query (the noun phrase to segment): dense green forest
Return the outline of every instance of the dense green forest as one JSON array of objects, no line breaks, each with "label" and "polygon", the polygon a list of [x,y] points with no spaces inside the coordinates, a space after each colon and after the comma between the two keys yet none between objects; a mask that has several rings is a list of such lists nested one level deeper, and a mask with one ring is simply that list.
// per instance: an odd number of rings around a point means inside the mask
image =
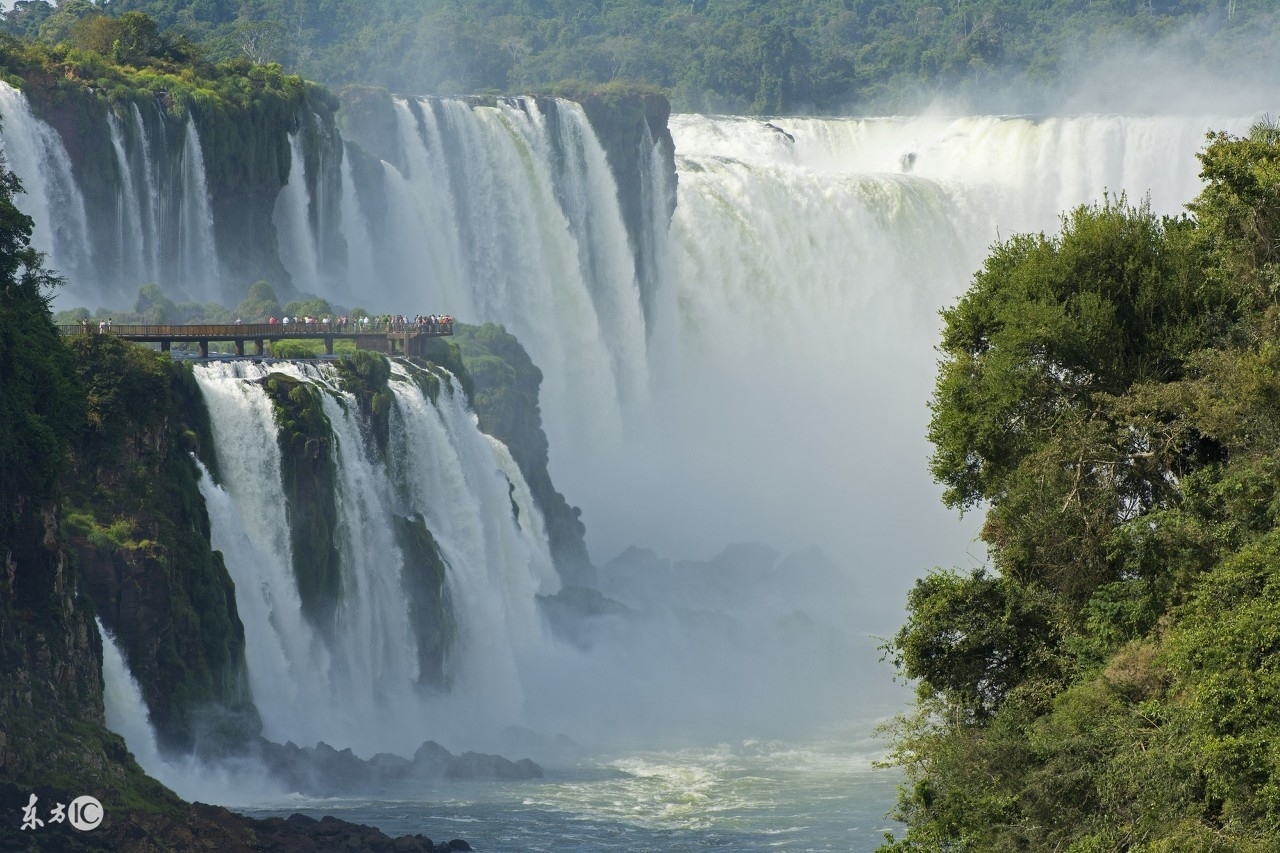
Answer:
[{"label": "dense green forest", "polygon": [[895,725],[896,762],[908,772],[898,809],[910,830],[888,850],[1273,851],[1280,836],[1280,126],[1264,122],[1244,138],[1215,135],[1200,156],[1205,187],[1186,218],[1162,219],[1117,197],[1065,216],[1059,235],[1019,235],[995,245],[965,297],[944,312],[941,365],[931,406],[932,470],[950,507],[986,513],[982,537],[996,571],[934,571],[909,593],[909,621],[885,646],[886,654],[918,687],[918,707]]},{"label": "dense green forest", "polygon": [[[169,42],[188,54],[194,48],[213,60],[249,57],[333,87],[360,83],[416,94],[548,91],[567,81],[598,85],[618,81],[664,88],[677,110],[768,113],[837,112],[854,108],[912,108],[943,91],[990,104],[989,93],[1021,93],[1019,104],[1043,103],[1103,56],[1174,50],[1192,74],[1235,73],[1246,79],[1276,79],[1278,64],[1273,46],[1280,14],[1272,0],[309,0],[29,0],[18,0],[3,22],[10,34],[47,43],[95,41],[109,50],[115,41],[91,22],[95,16],[146,12]],[[118,56],[137,49],[127,36],[118,42]]]}]

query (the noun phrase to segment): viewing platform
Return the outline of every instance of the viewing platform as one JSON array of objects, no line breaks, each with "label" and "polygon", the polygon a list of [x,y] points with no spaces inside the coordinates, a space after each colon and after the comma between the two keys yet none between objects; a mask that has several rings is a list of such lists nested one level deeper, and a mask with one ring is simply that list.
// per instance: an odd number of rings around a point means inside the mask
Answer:
[{"label": "viewing platform", "polygon": [[140,343],[159,343],[162,352],[169,352],[173,342],[198,344],[201,358],[209,358],[209,342],[232,342],[237,356],[245,356],[245,342],[251,342],[254,347],[253,355],[264,356],[264,342],[286,340],[323,340],[326,355],[333,355],[333,341],[339,339],[354,340],[358,349],[376,350],[391,355],[421,355],[421,343],[428,338],[452,336],[453,323],[417,324],[411,323],[384,325],[380,328],[351,322],[342,325],[317,323],[259,324],[199,324],[143,325],[118,324],[102,327],[95,321],[82,325],[59,325],[59,331],[63,336],[104,334]]}]

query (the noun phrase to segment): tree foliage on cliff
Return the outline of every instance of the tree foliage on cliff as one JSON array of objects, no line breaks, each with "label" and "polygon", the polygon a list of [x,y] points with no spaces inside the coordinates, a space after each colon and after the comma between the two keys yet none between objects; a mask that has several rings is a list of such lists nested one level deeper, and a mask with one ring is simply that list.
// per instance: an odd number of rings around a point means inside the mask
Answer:
[{"label": "tree foliage on cliff", "polygon": [[65,459],[66,444],[75,433],[82,415],[70,362],[49,316],[50,291],[61,279],[43,267],[43,256],[29,245],[34,221],[15,206],[15,196],[22,192],[21,184],[0,159],[0,390],[0,503],[0,541],[4,540],[21,502],[36,505],[50,496]]},{"label": "tree foliage on cliff", "polygon": [[931,406],[932,472],[945,487],[944,501],[961,510],[985,509],[984,539],[999,576],[937,572],[918,582],[909,599],[909,621],[886,645],[887,654],[918,687],[918,710],[896,723],[895,758],[907,771],[897,811],[909,828],[894,850],[1263,850],[1280,835],[1280,557],[1280,313],[1276,238],[1280,228],[1280,128],[1264,122],[1243,139],[1213,134],[1200,158],[1206,187],[1191,207],[1194,218],[1160,219],[1121,198],[1071,212],[1058,235],[1018,235],[995,246],[966,296],[943,313],[942,361]]},{"label": "tree foliage on cliff", "polygon": [[446,94],[540,90],[570,78],[597,85],[620,79],[668,88],[678,109],[768,113],[839,110],[869,103],[899,106],[941,88],[991,89],[1016,74],[1045,89],[1089,66],[1089,57],[1108,51],[1133,53],[1177,34],[1209,68],[1274,69],[1272,44],[1277,12],[1266,3],[1211,0],[1121,0],[1087,3],[1071,0],[606,0],[332,0],[321,3],[269,0],[105,0],[97,6],[86,0],[20,0],[4,19],[8,31],[52,44],[72,37],[78,20],[97,15],[145,12],[176,40],[179,34],[217,58],[246,57],[257,62],[275,62],[326,85],[377,84],[400,92]]}]

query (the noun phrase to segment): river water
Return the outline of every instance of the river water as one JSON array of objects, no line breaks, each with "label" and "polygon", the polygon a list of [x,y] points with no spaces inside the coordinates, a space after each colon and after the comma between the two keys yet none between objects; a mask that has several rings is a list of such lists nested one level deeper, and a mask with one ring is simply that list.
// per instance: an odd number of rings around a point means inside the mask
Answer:
[{"label": "river water", "polygon": [[254,817],[303,813],[377,826],[391,836],[421,833],[437,841],[460,837],[482,851],[569,851],[702,850],[873,851],[898,824],[887,818],[901,776],[897,771],[873,766],[885,747],[868,726],[834,727],[813,739],[796,742],[746,740],[664,751],[637,751],[591,757],[571,766],[545,768],[544,779],[518,782],[448,782],[398,791],[377,799],[313,799],[293,796],[232,807]]}]

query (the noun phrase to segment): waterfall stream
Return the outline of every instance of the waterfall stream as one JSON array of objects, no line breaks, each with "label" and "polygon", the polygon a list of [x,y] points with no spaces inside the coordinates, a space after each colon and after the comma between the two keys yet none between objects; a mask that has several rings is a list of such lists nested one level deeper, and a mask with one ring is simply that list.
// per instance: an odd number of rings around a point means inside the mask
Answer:
[{"label": "waterfall stream", "polygon": [[[558,588],[541,520],[528,488],[504,447],[481,433],[461,394],[447,382],[433,405],[399,365],[391,385],[395,401],[386,463],[369,449],[354,399],[341,391],[332,367],[285,363],[222,362],[199,366],[195,371],[209,410],[224,484],[218,486],[207,472],[200,485],[210,512],[213,546],[224,553],[245,625],[250,680],[267,738],[311,744],[319,740],[354,748],[363,755],[385,750],[407,755],[438,731],[441,696],[421,683],[417,650],[401,573],[405,558],[391,524],[393,517],[421,515],[438,542],[447,569],[445,582],[459,628],[448,668],[454,673],[450,700],[499,725],[516,722],[521,702],[516,656],[536,652],[543,638],[533,596]],[[271,403],[261,383],[273,371],[317,387],[332,434],[338,517],[334,535],[341,571],[341,596],[331,634],[310,622],[304,612],[290,548],[289,507],[280,476],[282,462]],[[513,499],[524,522],[516,521]]]}]

